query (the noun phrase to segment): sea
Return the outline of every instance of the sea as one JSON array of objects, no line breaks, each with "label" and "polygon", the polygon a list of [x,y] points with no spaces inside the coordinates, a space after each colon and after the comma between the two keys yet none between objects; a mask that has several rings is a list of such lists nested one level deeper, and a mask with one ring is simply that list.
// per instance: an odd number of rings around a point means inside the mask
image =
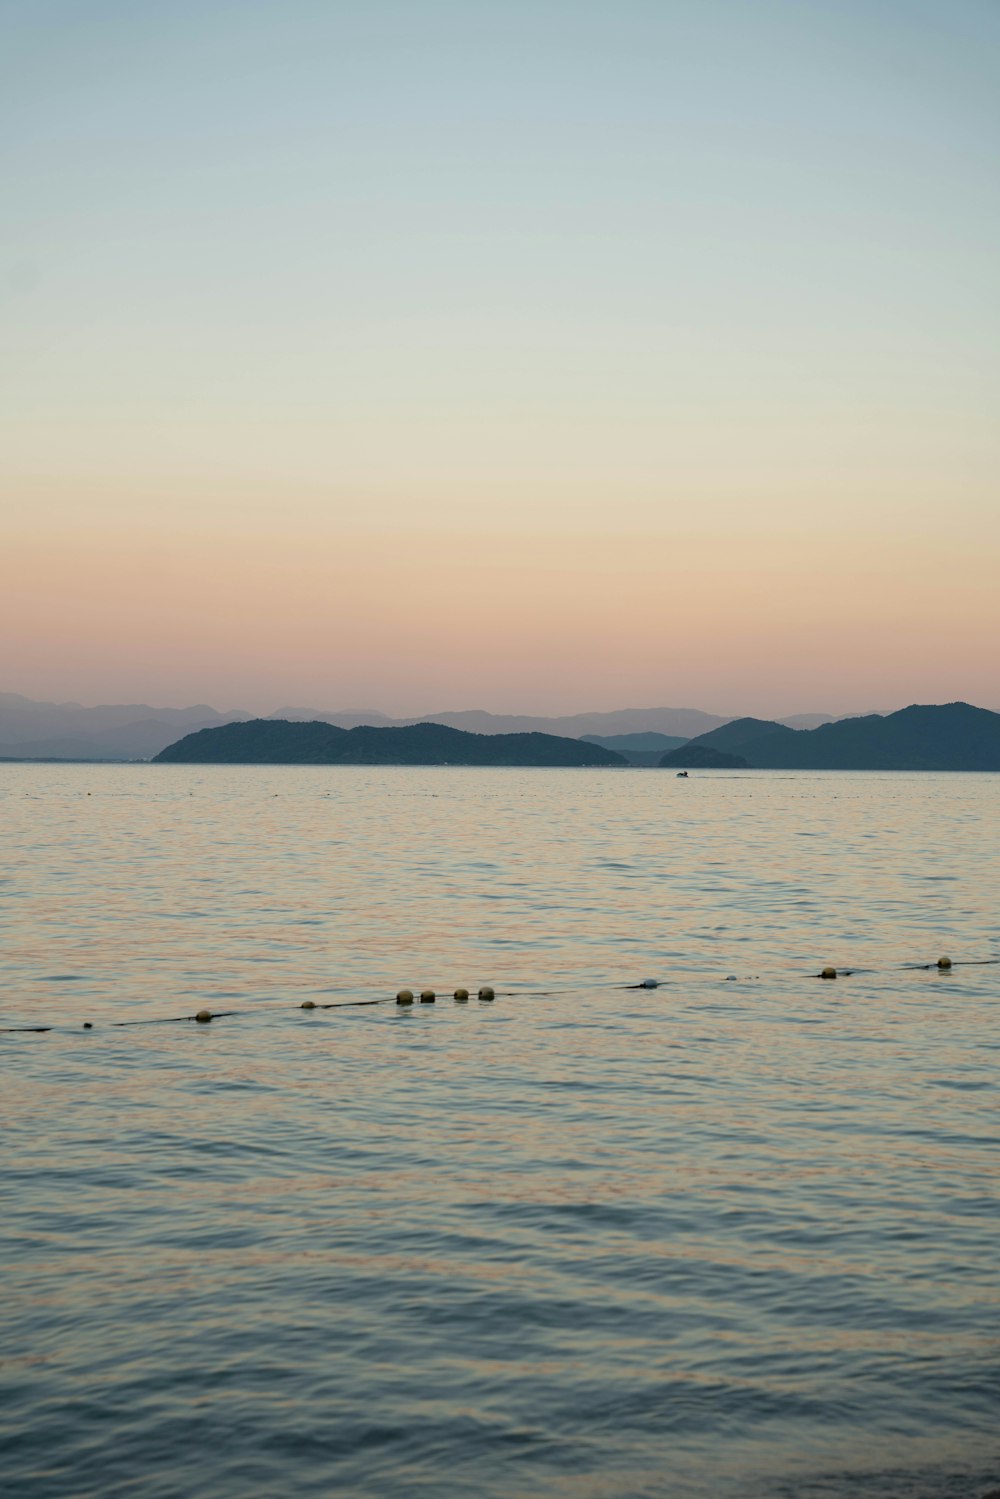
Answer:
[{"label": "sea", "polygon": [[13,1499],[330,1499],[661,1499],[980,1499],[1000,1482],[1000,775],[516,769],[6,764],[0,767],[0,1493]]}]

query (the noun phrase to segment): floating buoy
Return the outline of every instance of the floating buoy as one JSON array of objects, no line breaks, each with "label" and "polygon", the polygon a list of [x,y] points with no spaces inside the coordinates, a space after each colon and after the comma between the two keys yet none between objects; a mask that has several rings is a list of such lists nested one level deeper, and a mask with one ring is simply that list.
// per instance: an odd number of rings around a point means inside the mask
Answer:
[{"label": "floating buoy", "polygon": [[[954,967],[972,964],[1000,964],[1000,957],[954,960],[945,955],[931,962],[896,964],[890,969],[838,969],[831,965],[824,966],[819,972],[809,972],[803,975],[829,981],[845,978],[857,973],[865,974],[894,971],[900,967],[905,970],[937,971],[950,974]],[[251,1010],[227,1010],[214,1012],[204,1007],[196,1013],[102,1022],[103,1028],[194,1021],[200,1024],[207,1024],[218,1018],[251,1014]],[[321,1009],[325,1012],[358,1006],[381,1005],[391,1001],[384,995],[380,998],[346,1000],[339,1003],[322,1003],[309,999],[297,1003],[289,999],[283,1009],[294,1005],[304,1011]],[[653,991],[663,986],[665,981],[649,978],[626,986],[606,979],[605,987]],[[566,990],[519,990],[503,992],[506,997],[519,997],[537,994],[541,997],[570,992]],[[50,1032],[53,1026],[0,1026],[1,1032]],[[400,989],[395,996],[397,1005],[410,1006],[415,1002],[414,990]],[[476,991],[479,1001],[490,1002],[497,998],[493,986],[484,985]],[[467,1003],[471,992],[465,988],[457,988],[452,992],[457,1003]],[[419,996],[422,1003],[433,1003],[436,999],[435,991],[426,988]],[[85,1031],[95,1029],[94,1022],[77,1022]],[[741,981],[735,973],[724,976],[727,983]],[[760,975],[742,975],[743,981],[759,980]]]}]

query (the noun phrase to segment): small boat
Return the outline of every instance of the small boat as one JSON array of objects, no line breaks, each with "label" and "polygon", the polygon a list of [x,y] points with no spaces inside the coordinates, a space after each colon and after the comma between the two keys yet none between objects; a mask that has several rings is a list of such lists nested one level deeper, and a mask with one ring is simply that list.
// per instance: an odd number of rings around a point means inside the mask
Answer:
[{"label": "small boat", "polygon": [[677,778],[688,778],[688,770],[683,770],[678,772],[677,773]]}]

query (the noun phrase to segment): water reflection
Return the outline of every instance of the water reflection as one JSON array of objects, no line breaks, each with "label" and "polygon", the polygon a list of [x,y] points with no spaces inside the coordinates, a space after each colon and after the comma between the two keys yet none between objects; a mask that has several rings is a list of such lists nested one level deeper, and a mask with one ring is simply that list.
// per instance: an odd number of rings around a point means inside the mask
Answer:
[{"label": "water reflection", "polygon": [[[5,833],[3,1013],[17,1023],[57,1021],[48,1036],[5,1036],[4,1396],[7,1480],[18,1495],[217,1492],[379,1495],[871,1495],[979,1493],[995,1464],[997,1045],[993,1035],[1000,969],[901,971],[902,962],[990,954],[995,935],[997,777],[692,776],[679,799],[673,778],[595,773],[9,767],[0,772]],[[300,999],[497,983],[497,1003],[299,1012]],[[209,1025],[108,1027],[111,1020],[192,1012],[204,1004],[247,1012]],[[826,961],[872,969],[830,986],[810,977]],[[648,972],[664,980],[655,992],[624,989]]]}]

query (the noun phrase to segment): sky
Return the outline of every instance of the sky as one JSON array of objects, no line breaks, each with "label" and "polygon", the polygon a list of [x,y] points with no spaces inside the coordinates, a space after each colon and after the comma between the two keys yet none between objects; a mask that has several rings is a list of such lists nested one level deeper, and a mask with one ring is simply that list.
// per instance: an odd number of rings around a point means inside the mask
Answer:
[{"label": "sky", "polygon": [[0,0],[0,689],[60,700],[378,708],[400,714],[467,707],[553,713],[668,703],[730,713],[843,712],[961,698],[1000,709],[1000,173],[1000,7],[992,0],[220,0]]}]

